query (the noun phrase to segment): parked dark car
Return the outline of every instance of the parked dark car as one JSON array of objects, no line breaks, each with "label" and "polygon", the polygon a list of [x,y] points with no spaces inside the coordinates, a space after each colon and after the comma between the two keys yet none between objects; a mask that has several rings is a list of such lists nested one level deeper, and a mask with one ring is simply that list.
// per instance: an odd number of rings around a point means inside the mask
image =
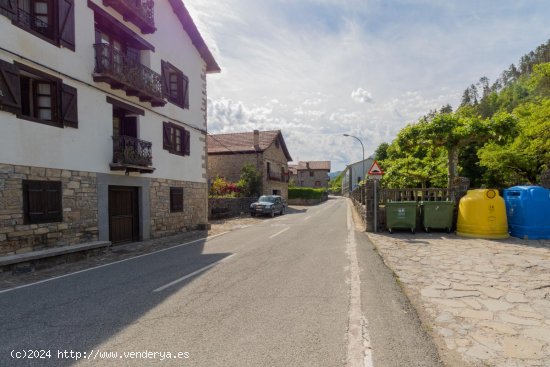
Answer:
[{"label": "parked dark car", "polygon": [[251,216],[266,214],[272,217],[276,214],[283,215],[286,209],[286,205],[284,201],[281,196],[277,195],[263,195],[255,202],[250,205],[250,212]]}]

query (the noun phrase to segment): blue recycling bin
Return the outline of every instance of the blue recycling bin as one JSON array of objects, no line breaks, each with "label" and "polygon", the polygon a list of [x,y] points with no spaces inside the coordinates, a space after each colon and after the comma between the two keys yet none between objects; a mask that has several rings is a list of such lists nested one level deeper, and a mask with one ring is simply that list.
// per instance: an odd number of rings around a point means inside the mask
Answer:
[{"label": "blue recycling bin", "polygon": [[515,186],[508,189],[504,190],[504,197],[510,234],[515,237],[526,239],[550,239],[550,190],[539,186]]}]

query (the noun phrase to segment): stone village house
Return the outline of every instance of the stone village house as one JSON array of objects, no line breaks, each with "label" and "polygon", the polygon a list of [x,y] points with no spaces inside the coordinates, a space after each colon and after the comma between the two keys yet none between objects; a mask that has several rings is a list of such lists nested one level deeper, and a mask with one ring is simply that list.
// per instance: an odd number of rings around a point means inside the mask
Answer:
[{"label": "stone village house", "polygon": [[44,248],[98,241],[126,242],[160,237],[206,225],[207,221],[206,132],[206,74],[221,71],[181,0],[143,1],[115,0],[0,0],[0,203],[0,256],[23,253]]},{"label": "stone village house", "polygon": [[329,177],[328,175],[331,168],[331,161],[299,161],[297,165],[288,165],[291,172],[295,172],[293,176],[291,173],[291,179],[293,179],[297,187],[323,188],[328,189]]},{"label": "stone village house", "polygon": [[222,177],[234,183],[239,180],[242,167],[248,163],[253,164],[263,177],[262,191],[264,195],[276,194],[288,199],[288,185],[289,177],[288,162],[292,160],[280,130],[270,131],[261,131],[255,130],[251,132],[224,134],[209,134],[207,138],[208,156],[208,178],[210,182],[217,177]]}]

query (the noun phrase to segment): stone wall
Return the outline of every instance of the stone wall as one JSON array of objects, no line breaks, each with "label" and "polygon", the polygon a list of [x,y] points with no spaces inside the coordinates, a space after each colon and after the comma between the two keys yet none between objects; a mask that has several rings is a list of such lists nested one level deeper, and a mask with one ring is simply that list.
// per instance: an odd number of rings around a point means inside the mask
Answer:
[{"label": "stone wall", "polygon": [[[208,224],[207,211],[207,183],[201,183],[163,179],[151,179],[150,206],[151,230],[151,238],[157,238],[175,234],[199,228],[203,228]],[[184,208],[182,212],[170,212],[170,187],[183,187],[184,197]]]},{"label": "stone wall", "polygon": [[[326,170],[299,170],[298,175],[296,181],[296,185],[300,187],[325,188],[328,188],[328,184],[329,180],[328,171]],[[316,187],[315,183],[319,180],[320,185]],[[313,176],[310,176],[310,172],[313,172]]]},{"label": "stone wall", "polygon": [[249,213],[249,209],[251,204],[257,200],[257,198],[208,198],[208,207],[209,219],[216,219],[226,217],[232,217],[240,215],[242,213]]},{"label": "stone wall", "polygon": [[262,165],[260,164],[262,155],[261,153],[251,153],[247,154],[208,154],[208,171],[207,175],[209,180],[213,180],[218,176],[223,177],[232,182],[237,182],[240,178],[242,167],[247,164],[251,164],[255,166],[257,170],[265,176],[265,173],[262,169]]},{"label": "stone wall", "polygon": [[288,197],[288,183],[280,181],[272,180],[268,179],[267,174],[267,162],[269,162],[271,167],[270,170],[276,174],[280,173],[282,167],[286,173],[288,170],[288,162],[280,144],[278,148],[273,142],[263,153],[263,163],[261,171],[263,175],[263,195],[269,195],[273,194],[273,190],[277,190],[280,191],[280,195],[286,200]]},{"label": "stone wall", "polygon": [[[98,236],[98,224],[96,178],[96,173],[35,167],[0,164],[0,256],[39,250],[51,247],[61,246],[97,240]],[[23,180],[62,181],[62,190],[63,222],[36,224],[24,224],[23,199]]]}]

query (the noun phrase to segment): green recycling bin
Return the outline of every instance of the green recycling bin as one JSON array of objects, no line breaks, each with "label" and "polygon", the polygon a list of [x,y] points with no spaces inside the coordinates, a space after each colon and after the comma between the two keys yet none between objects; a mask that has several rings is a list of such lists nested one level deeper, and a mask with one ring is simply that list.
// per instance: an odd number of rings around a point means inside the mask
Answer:
[{"label": "green recycling bin", "polygon": [[448,233],[451,231],[453,224],[454,202],[450,201],[426,201],[421,203],[422,225],[427,233],[431,229],[445,229]]},{"label": "green recycling bin", "polygon": [[385,206],[386,218],[386,223],[388,231],[392,233],[395,228],[401,228],[410,229],[413,234],[415,233],[416,225],[417,202],[407,201],[401,202],[386,202]]}]

